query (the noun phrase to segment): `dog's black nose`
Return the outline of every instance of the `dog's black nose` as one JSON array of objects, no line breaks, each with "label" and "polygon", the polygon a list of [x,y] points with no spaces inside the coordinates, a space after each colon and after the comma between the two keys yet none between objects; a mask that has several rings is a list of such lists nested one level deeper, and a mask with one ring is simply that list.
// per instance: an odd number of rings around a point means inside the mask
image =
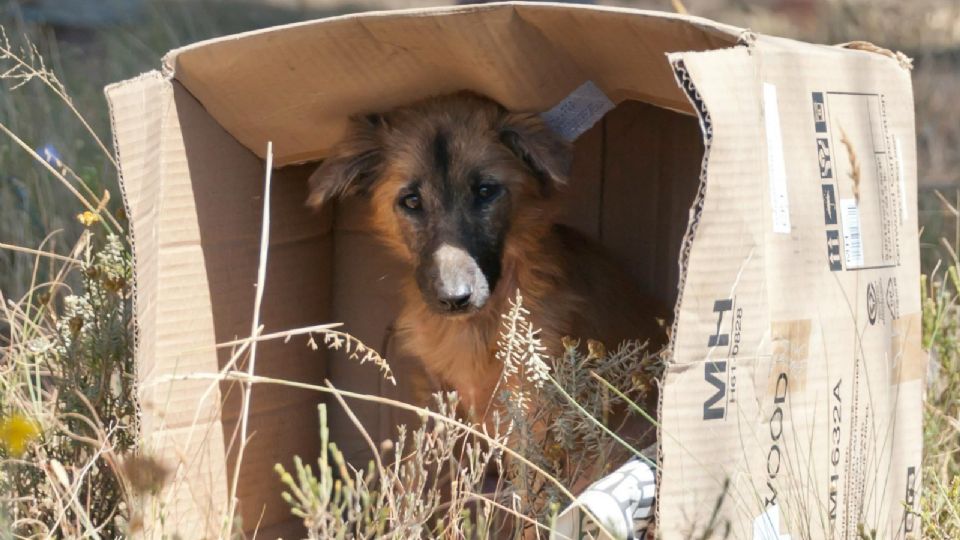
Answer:
[{"label": "dog's black nose", "polygon": [[467,293],[462,295],[443,297],[439,299],[441,305],[447,310],[452,312],[465,310],[470,304],[471,294]]}]

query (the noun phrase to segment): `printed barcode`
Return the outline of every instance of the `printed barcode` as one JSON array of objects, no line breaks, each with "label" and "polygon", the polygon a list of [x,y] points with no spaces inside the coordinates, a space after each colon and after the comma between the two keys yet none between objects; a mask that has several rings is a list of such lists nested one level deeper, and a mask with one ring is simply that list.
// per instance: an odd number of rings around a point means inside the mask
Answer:
[{"label": "printed barcode", "polygon": [[864,263],[864,257],[861,236],[859,211],[856,199],[841,199],[841,215],[843,234],[844,251],[847,268],[863,267]]}]

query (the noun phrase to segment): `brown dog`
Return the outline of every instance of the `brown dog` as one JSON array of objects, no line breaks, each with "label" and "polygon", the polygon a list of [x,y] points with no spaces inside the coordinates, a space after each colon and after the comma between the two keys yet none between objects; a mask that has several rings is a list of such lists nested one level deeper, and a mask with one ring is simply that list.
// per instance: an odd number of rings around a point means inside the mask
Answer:
[{"label": "brown dog", "polygon": [[429,99],[385,113],[353,119],[348,135],[311,177],[310,205],[320,206],[333,197],[366,192],[373,201],[374,221],[383,238],[412,268],[403,286],[404,306],[395,327],[403,350],[421,359],[428,373],[458,393],[465,408],[482,417],[503,370],[495,355],[502,314],[518,288],[546,347],[559,354],[561,338],[566,335],[597,339],[612,346],[625,339],[657,338],[663,334],[655,320],[655,304],[640,297],[632,283],[602,249],[568,228],[556,224],[560,191],[567,182],[571,159],[570,147],[552,134],[536,114],[511,113],[495,102],[475,94],[465,92]]}]

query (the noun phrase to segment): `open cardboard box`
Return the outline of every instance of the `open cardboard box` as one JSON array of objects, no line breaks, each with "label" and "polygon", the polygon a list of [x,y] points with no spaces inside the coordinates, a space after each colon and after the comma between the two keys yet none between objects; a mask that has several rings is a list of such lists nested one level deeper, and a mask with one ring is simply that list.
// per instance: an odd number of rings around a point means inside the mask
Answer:
[{"label": "open cardboard box", "polygon": [[[852,537],[860,524],[884,537],[902,536],[917,526],[907,511],[918,502],[924,357],[921,345],[913,103],[908,69],[890,53],[806,44],[767,36],[693,17],[581,6],[521,3],[357,15],[291,25],[198,43],[167,54],[162,69],[107,88],[136,261],[137,361],[144,446],[176,470],[175,478],[156,502],[166,513],[165,523],[147,523],[151,534],[176,531],[189,539],[220,534],[236,446],[230,442],[240,414],[239,388],[189,376],[217,373],[232,356],[225,343],[251,334],[267,142],[272,141],[275,166],[268,271],[261,319],[266,333],[336,321],[372,347],[381,348],[396,309],[395,279],[403,270],[380,246],[367,224],[364,200],[346,201],[314,214],[305,207],[307,177],[342,134],[348,114],[385,110],[426,96],[471,88],[515,110],[546,111],[586,81],[592,81],[618,105],[578,140],[566,222],[598,239],[623,260],[642,288],[677,308],[660,412],[659,532],[668,539],[702,532],[716,503],[736,538]],[[318,455],[317,392],[260,384],[253,390],[249,441],[237,490],[244,527],[263,537],[294,536],[300,528],[282,500],[272,464]],[[272,341],[259,345],[257,374],[317,384],[328,378],[341,389],[400,397],[413,364],[393,365],[399,391],[381,379],[375,368],[333,353]],[[364,464],[368,448],[336,405],[331,406],[331,435],[351,459]],[[395,414],[368,403],[352,405],[373,436],[392,436]]]}]

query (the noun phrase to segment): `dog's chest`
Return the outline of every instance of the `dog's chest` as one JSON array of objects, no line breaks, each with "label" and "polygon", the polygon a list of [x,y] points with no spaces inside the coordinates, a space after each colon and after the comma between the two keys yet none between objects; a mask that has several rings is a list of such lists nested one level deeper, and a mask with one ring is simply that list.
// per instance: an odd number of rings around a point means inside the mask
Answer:
[{"label": "dog's chest", "polygon": [[447,387],[458,392],[465,407],[484,408],[500,376],[502,364],[496,359],[496,349],[499,319],[494,317],[478,317],[461,320],[452,320],[419,310],[410,310],[401,315],[399,322],[401,345],[409,353],[419,358],[428,372]]},{"label": "dog's chest", "polygon": [[[408,309],[399,319],[401,345],[404,350],[420,359],[428,372],[448,389],[457,391],[465,411],[471,408],[478,413],[484,414],[501,377],[502,363],[496,357],[502,319],[494,314],[458,320],[435,315],[424,310]],[[533,321],[546,345],[554,343],[558,334],[553,329],[555,321],[538,319]]]}]

